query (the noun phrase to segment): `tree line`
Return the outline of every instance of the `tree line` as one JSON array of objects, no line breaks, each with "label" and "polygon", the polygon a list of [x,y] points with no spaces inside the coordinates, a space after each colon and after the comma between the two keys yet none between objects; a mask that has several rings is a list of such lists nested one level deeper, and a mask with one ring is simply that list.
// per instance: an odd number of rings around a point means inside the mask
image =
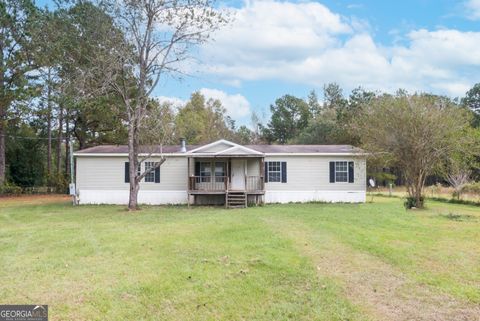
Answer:
[{"label": "tree line", "polygon": [[[392,177],[385,169],[395,169],[406,185],[416,206],[422,206],[422,190],[428,177],[435,175],[458,187],[474,177],[478,180],[478,139],[480,135],[480,84],[473,86],[464,97],[455,99],[424,93],[414,94],[399,90],[395,95],[355,88],[348,96],[337,83],[326,84],[321,93],[312,90],[306,98],[286,94],[270,104],[270,117],[265,121],[252,112],[250,124],[240,126],[229,116],[220,100],[208,99],[196,91],[182,107],[156,100],[152,93],[163,76],[182,73],[182,67],[192,53],[190,49],[207,41],[212,32],[228,23],[228,17],[213,7],[210,1],[111,0],[94,3],[87,1],[60,1],[54,10],[39,8],[30,0],[13,0],[0,3],[0,45],[1,49],[0,82],[0,193],[36,186],[46,186],[60,192],[65,191],[69,177],[69,145],[81,149],[101,144],[128,144],[130,165],[144,161],[139,158],[139,145],[176,144],[182,136],[190,144],[200,144],[223,138],[244,144],[348,144],[363,147],[370,153],[369,174],[381,179]],[[140,180],[148,173],[137,173],[131,165],[130,208],[135,209]]]}]

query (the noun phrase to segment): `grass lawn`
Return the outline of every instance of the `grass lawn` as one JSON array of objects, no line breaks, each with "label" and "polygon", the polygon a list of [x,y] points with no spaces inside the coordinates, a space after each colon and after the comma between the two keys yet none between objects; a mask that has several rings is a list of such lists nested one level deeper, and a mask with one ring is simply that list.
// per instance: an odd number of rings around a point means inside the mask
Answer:
[{"label": "grass lawn", "polygon": [[225,210],[220,208],[148,207],[137,213],[129,213],[119,206],[85,206],[73,207],[63,198],[37,202],[20,198],[0,201],[0,304],[49,304],[50,320],[480,320],[480,207],[448,204],[430,201],[426,210],[404,211],[401,199],[376,197],[372,203],[354,205],[340,204],[304,204],[272,205],[241,210]]}]

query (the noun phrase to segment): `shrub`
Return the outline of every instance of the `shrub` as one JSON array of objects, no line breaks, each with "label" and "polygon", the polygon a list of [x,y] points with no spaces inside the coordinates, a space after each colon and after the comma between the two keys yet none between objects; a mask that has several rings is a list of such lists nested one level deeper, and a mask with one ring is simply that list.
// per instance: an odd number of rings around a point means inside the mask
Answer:
[{"label": "shrub", "polygon": [[407,209],[411,209],[415,207],[416,208],[422,208],[424,204],[424,198],[423,195],[420,199],[420,204],[417,204],[416,202],[416,198],[414,197],[407,197],[404,203],[404,207]]},{"label": "shrub", "polygon": [[61,193],[63,194],[68,192],[68,182],[64,175],[53,175],[48,179],[49,185],[49,192]]},{"label": "shrub", "polygon": [[474,182],[469,184],[464,187],[463,186],[462,192],[477,194],[479,194],[480,196],[480,182]]},{"label": "shrub", "polygon": [[17,195],[22,193],[22,188],[14,184],[7,182],[3,185],[0,185],[0,195]]}]

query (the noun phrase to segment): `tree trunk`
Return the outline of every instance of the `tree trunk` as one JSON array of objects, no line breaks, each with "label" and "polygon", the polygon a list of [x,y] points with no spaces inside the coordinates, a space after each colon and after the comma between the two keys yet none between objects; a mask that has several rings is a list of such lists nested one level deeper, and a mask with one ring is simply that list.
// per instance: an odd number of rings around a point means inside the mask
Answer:
[{"label": "tree trunk", "polygon": [[426,177],[425,177],[424,173],[421,172],[417,174],[417,177],[415,177],[414,193],[415,201],[415,207],[418,208],[422,208],[424,207],[423,192],[423,185],[424,187]]},{"label": "tree trunk", "polygon": [[48,184],[50,188],[51,182],[51,153],[52,145],[51,124],[51,115],[52,111],[51,102],[51,72],[49,68],[48,72],[47,85],[48,86],[47,93],[47,135],[48,139],[47,146],[47,174]]},{"label": "tree trunk", "polygon": [[65,127],[66,125],[65,132],[65,149],[66,153],[65,158],[65,167],[66,177],[70,178],[70,139],[69,120],[69,113],[67,108],[65,118]]},{"label": "tree trunk", "polygon": [[8,104],[5,98],[4,78],[3,57],[3,42],[0,42],[0,77],[0,186],[4,185],[6,176],[6,142],[5,144],[6,136],[6,117]]},{"label": "tree trunk", "polygon": [[57,137],[56,156],[56,169],[57,177],[59,177],[61,172],[61,158],[63,134],[63,106],[61,105],[59,106],[58,123]]},{"label": "tree trunk", "polygon": [[6,146],[5,142],[6,130],[5,121],[6,123],[5,115],[4,117],[6,107],[2,105],[1,107],[0,105],[0,186],[4,185],[5,183],[6,169]]},{"label": "tree trunk", "polygon": [[137,171],[138,163],[138,159],[136,149],[137,149],[136,142],[136,128],[135,124],[131,122],[128,129],[128,138],[129,168],[130,185],[129,194],[129,199],[128,208],[130,211],[134,211],[138,209],[138,199],[139,183],[137,179],[138,175]]}]

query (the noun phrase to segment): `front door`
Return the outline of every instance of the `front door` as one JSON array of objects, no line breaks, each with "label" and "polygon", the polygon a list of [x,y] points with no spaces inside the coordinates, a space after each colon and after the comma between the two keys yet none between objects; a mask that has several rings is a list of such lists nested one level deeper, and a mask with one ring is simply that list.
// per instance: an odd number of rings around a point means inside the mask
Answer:
[{"label": "front door", "polygon": [[231,185],[230,189],[235,190],[245,190],[245,160],[236,159],[232,159],[231,162]]}]

